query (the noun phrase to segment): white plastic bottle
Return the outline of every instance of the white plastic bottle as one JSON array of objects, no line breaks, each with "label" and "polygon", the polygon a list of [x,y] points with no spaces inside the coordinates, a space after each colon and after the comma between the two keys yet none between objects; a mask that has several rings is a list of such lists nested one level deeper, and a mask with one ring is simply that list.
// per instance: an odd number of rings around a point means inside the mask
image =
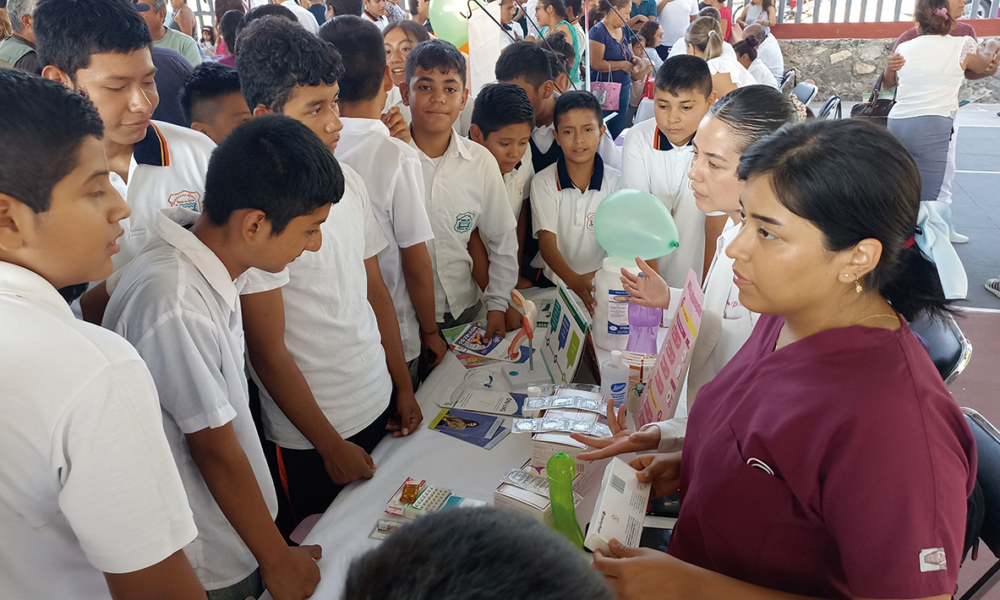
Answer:
[{"label": "white plastic bottle", "polygon": [[614,401],[616,409],[627,401],[629,367],[623,363],[623,356],[621,351],[615,349],[611,354],[610,359],[604,362],[601,368],[601,384],[602,393],[608,402]]},{"label": "white plastic bottle", "polygon": [[625,350],[628,342],[628,295],[621,282],[621,269],[625,268],[631,272],[638,274],[639,270],[634,261],[610,256],[604,259],[602,268],[595,275],[594,279],[596,304],[593,321],[593,337],[595,345],[606,350]]}]

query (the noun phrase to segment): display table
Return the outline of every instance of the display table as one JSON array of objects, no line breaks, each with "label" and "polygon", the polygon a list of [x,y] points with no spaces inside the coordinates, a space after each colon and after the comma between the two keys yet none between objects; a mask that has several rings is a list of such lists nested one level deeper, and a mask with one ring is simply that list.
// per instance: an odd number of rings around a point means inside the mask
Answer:
[{"label": "display table", "polygon": [[[318,562],[323,576],[312,598],[324,600],[339,600],[351,560],[381,543],[368,537],[378,519],[405,520],[385,513],[386,504],[407,477],[426,480],[428,484],[449,489],[456,495],[492,503],[494,491],[510,469],[519,467],[531,457],[531,435],[511,433],[495,447],[488,451],[428,428],[427,424],[441,410],[436,402],[450,397],[452,390],[461,384],[468,370],[449,352],[415,394],[425,419],[416,431],[404,438],[385,437],[370,455],[378,466],[373,478],[352,483],[345,487],[302,543],[317,544],[323,548],[323,558]],[[505,365],[505,375],[511,383],[512,391],[522,392],[531,384],[550,381],[547,371],[536,355],[534,372],[528,371],[527,365]],[[582,525],[589,522],[600,490],[596,489],[586,496],[576,511]],[[609,353],[597,348],[598,361],[608,359]],[[530,299],[538,300],[547,294],[531,293]],[[510,429],[512,418],[506,417],[504,427]],[[661,342],[667,331],[661,327],[659,337]],[[266,592],[262,599],[272,600]],[[537,337],[541,340],[543,332],[538,332]]]}]

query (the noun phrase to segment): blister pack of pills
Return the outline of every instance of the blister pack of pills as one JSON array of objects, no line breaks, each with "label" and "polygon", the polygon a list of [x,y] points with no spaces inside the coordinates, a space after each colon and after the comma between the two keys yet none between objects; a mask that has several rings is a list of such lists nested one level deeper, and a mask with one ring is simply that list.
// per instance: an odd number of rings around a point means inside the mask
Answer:
[{"label": "blister pack of pills", "polygon": [[538,415],[540,411],[551,409],[575,409],[598,413],[602,415],[606,413],[607,407],[606,401],[574,396],[547,396],[545,397],[526,398],[522,410],[525,417],[533,417]]},{"label": "blister pack of pills", "polygon": [[426,513],[435,512],[441,509],[445,504],[451,495],[451,491],[433,486],[427,486],[427,488],[422,492],[417,500],[413,503],[413,507],[418,510]]},{"label": "blister pack of pills", "polygon": [[[502,480],[517,487],[545,497],[549,497],[549,483],[547,478],[536,473],[530,472],[515,468],[510,470]],[[574,498],[574,502],[577,506],[584,498],[580,495],[573,491]]]},{"label": "blister pack of pills", "polygon": [[537,418],[533,419],[514,419],[512,429],[513,433],[560,432],[578,433],[600,437],[611,437],[612,433],[609,427],[604,424],[566,418]]}]

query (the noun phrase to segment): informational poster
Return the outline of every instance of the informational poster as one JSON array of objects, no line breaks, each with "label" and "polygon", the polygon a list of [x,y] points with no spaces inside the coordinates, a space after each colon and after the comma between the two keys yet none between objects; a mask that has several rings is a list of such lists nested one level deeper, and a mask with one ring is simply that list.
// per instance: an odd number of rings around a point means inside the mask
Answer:
[{"label": "informational poster", "polygon": [[542,357],[554,384],[572,383],[584,355],[583,349],[589,327],[576,303],[570,299],[570,292],[563,284],[559,284],[557,298],[553,301],[548,330],[540,349]]},{"label": "informational poster", "polygon": [[674,416],[677,406],[676,400],[687,372],[691,352],[698,334],[703,313],[704,294],[694,270],[690,270],[686,280],[679,304],[649,377],[649,381],[642,393],[640,407],[634,416],[637,429],[649,423],[667,420]]}]

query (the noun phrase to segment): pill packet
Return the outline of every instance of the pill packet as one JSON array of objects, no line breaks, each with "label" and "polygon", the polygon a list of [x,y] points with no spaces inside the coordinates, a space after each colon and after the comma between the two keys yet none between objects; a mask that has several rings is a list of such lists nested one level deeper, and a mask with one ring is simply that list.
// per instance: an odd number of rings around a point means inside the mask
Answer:
[{"label": "pill packet", "polygon": [[375,540],[383,540],[394,532],[404,524],[401,522],[389,519],[378,519],[369,535],[369,538]]},{"label": "pill packet", "polygon": [[[547,478],[535,473],[530,472],[515,468],[510,470],[504,477],[503,481],[511,484],[519,488],[545,497],[549,497],[549,483]],[[574,491],[574,504],[577,505],[583,500],[582,496]]]},{"label": "pill packet", "polygon": [[607,405],[606,401],[575,396],[547,396],[543,397],[526,398],[522,410],[525,417],[537,417],[540,412],[549,409],[574,409],[592,412],[602,415],[606,413]]},{"label": "pill packet", "polygon": [[531,385],[534,387],[538,387],[540,396],[549,396],[554,394],[558,391],[563,392],[574,391],[578,391],[596,394],[601,394],[601,387],[591,384],[577,384],[579,383],[557,384],[540,383]]},{"label": "pill packet", "polygon": [[604,424],[566,418],[537,418],[533,419],[514,419],[512,429],[514,433],[561,432],[578,433],[600,437],[611,437],[612,433],[609,427]]}]

